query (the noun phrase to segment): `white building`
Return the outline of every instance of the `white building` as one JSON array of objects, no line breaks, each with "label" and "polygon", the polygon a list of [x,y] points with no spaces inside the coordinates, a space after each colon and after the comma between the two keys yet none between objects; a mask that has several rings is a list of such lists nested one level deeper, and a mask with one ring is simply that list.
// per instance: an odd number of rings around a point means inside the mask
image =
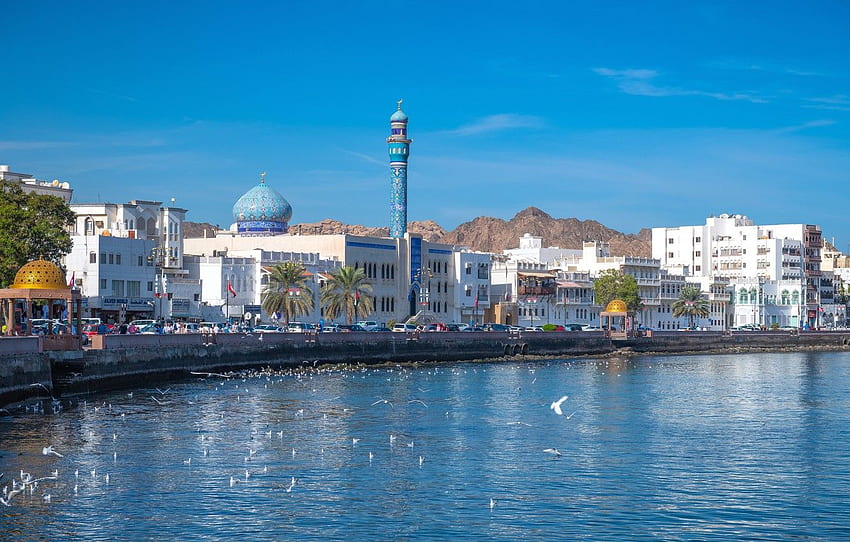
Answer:
[{"label": "white building", "polygon": [[[756,225],[747,216],[722,214],[718,217],[708,217],[705,225],[668,228],[652,228],[652,255],[661,262],[662,267],[687,269],[691,276],[729,280],[730,301],[734,306],[726,323],[735,326],[754,323],[769,326],[773,324],[819,327],[823,313],[822,298],[825,294],[821,284],[821,232],[819,226],[803,224]],[[766,294],[781,300],[784,290],[788,293],[789,304],[772,306],[770,312],[758,301]],[[791,303],[795,290],[800,300],[798,304]],[[749,293],[755,289],[755,298]],[[738,307],[744,299],[748,302]],[[827,291],[833,286],[827,283]]]},{"label": "white building", "polygon": [[57,196],[67,203],[71,201],[73,193],[69,183],[55,179],[51,181],[44,181],[37,179],[30,174],[11,172],[9,165],[0,165],[0,180],[5,180],[20,183],[21,188],[26,192]]},{"label": "white building", "polygon": [[107,234],[76,234],[71,237],[73,244],[72,250],[66,257],[67,276],[81,292],[85,316],[101,317],[104,321],[118,323],[138,318],[153,318],[158,312],[160,300],[154,296],[157,273],[155,266],[147,257],[156,245],[154,240],[112,236]]},{"label": "white building", "polygon": [[66,259],[67,272],[78,280],[89,314],[118,322],[127,314],[129,319],[137,317],[170,319],[174,293],[168,286],[180,288],[182,297],[194,298],[201,290],[185,280],[187,272],[183,267],[182,226],[187,210],[171,206],[162,206],[162,202],[134,200],[124,204],[102,203],[73,204],[69,207],[78,215],[72,229],[73,250]]},{"label": "white building", "polygon": [[492,254],[463,249],[453,252],[453,277],[454,288],[453,313],[448,321],[465,323],[470,322],[482,323],[483,315],[491,306],[490,296],[491,278],[491,262]]},{"label": "white building", "polygon": [[185,253],[200,256],[228,256],[257,248],[267,252],[298,253],[316,253],[322,259],[338,262],[339,266],[351,266],[363,269],[373,288],[372,299],[375,311],[369,318],[385,325],[391,321],[403,321],[412,315],[424,313],[431,319],[446,322],[455,317],[456,281],[454,250],[452,246],[424,241],[420,235],[407,233],[403,238],[380,238],[342,234],[324,235],[291,235],[245,236],[233,231],[221,231],[214,237],[184,239]]}]

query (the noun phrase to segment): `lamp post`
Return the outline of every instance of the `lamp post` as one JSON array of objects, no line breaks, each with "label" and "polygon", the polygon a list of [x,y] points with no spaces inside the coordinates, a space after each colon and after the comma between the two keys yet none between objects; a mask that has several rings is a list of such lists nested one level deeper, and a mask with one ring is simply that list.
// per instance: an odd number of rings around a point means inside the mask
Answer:
[{"label": "lamp post", "polygon": [[159,301],[159,319],[164,319],[162,304],[163,298],[167,296],[167,278],[164,271],[165,251],[163,247],[158,246],[152,248],[147,258],[148,262],[153,262],[157,269],[155,292],[155,296]]},{"label": "lamp post", "polygon": [[529,310],[530,320],[530,327],[533,327],[534,315],[534,308],[538,301],[538,297],[526,297],[526,307],[533,307]]}]

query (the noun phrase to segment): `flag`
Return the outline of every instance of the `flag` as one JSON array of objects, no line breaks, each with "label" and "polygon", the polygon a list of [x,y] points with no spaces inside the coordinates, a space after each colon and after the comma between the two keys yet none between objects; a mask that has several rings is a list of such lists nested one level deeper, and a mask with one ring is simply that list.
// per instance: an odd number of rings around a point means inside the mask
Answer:
[{"label": "flag", "polygon": [[229,280],[227,283],[227,291],[232,294],[233,298],[237,296],[237,293],[231,284],[231,283]]},{"label": "flag", "polygon": [[474,301],[474,308],[477,309],[479,305],[479,296],[477,292]]},{"label": "flag", "polygon": [[355,309],[358,305],[360,300],[360,294],[359,290],[356,290],[355,293],[354,301]]},{"label": "flag", "polygon": [[70,280],[68,284],[69,288],[73,288],[75,280],[75,272],[72,272],[72,275]]}]

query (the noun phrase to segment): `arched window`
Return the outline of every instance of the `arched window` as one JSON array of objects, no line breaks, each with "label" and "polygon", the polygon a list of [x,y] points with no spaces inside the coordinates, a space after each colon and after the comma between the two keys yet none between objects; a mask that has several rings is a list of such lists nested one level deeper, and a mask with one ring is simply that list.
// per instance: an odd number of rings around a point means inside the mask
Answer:
[{"label": "arched window", "polygon": [[750,295],[750,303],[755,304],[757,303],[757,292],[755,288],[751,288],[749,293]]},{"label": "arched window", "polygon": [[791,295],[791,300],[792,304],[796,305],[800,304],[800,295],[798,291],[793,291]]},{"label": "arched window", "polygon": [[790,302],[790,295],[788,290],[786,289],[781,292],[781,304],[784,305],[788,305]]},{"label": "arched window", "polygon": [[739,291],[739,304],[747,304],[748,302],[747,290],[745,288],[741,288]]}]

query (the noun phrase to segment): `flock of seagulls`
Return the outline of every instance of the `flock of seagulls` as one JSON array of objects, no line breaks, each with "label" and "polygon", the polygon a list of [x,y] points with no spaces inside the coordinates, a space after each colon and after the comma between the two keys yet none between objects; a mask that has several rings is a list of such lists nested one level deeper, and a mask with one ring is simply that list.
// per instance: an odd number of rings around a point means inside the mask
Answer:
[{"label": "flock of seagulls", "polygon": [[[289,481],[278,486],[286,495],[296,492],[301,485],[293,470],[302,457],[326,459],[325,448],[306,452],[298,451],[292,442],[283,442],[286,438],[297,439],[289,430],[271,427],[269,421],[263,429],[254,428],[240,439],[252,442],[240,465],[234,462],[229,472],[221,473],[225,487],[236,489],[250,485],[256,479],[271,476],[275,479],[285,475]],[[296,385],[318,396],[324,383],[314,380],[324,372],[343,372],[340,367],[326,368],[305,362],[301,367],[280,371],[266,370],[221,373],[192,371],[190,375],[197,378],[202,385],[213,391],[229,391],[236,405],[256,401],[258,394],[256,382],[263,383],[263,390],[276,385]],[[371,412],[370,416],[394,416],[402,410],[405,416],[425,416],[430,406],[424,399],[414,396],[403,397],[396,393],[394,397],[377,397],[360,405],[334,405],[288,408],[290,419],[316,423]],[[186,398],[184,392],[175,395],[170,387],[146,393],[142,390],[121,394],[127,399],[115,409],[111,403],[90,404],[84,400],[76,407],[91,410],[92,414],[107,415],[120,421],[122,427],[139,409],[159,409],[164,413],[196,404],[197,398]],[[0,505],[8,507],[19,501],[21,495],[33,495],[41,488],[41,500],[46,504],[55,500],[48,483],[59,479],[59,470],[53,470],[49,476],[35,477],[22,470],[18,479],[3,487]],[[212,457],[218,458],[225,453],[226,437],[212,437],[210,429],[198,424],[197,431],[201,446],[197,456],[182,458],[182,467],[193,470],[207,468]],[[379,465],[386,457],[376,442],[361,443],[363,436],[350,436],[350,454],[368,459],[368,466]],[[390,431],[389,436],[389,453],[398,454],[406,448],[411,453],[415,446],[414,439],[402,432]],[[410,373],[410,369],[397,366],[393,368],[347,367],[351,378],[364,374]],[[555,415],[570,421],[579,410],[565,414],[569,396],[564,395],[548,404]],[[53,444],[42,447],[42,455],[69,463],[74,460],[56,450]],[[452,409],[469,409],[461,400],[449,405],[444,415],[447,420],[452,414]],[[74,482],[63,487],[73,487],[73,495],[78,495],[80,474],[78,467],[74,472]],[[563,455],[557,447],[549,447],[542,450],[556,459]],[[421,452],[412,458],[422,469],[427,459]],[[122,439],[120,429],[112,431],[111,439],[114,444]],[[464,368],[452,367],[452,372],[487,370],[474,367]],[[114,467],[120,467],[118,451],[110,453]],[[508,425],[531,428],[531,424],[521,421],[510,421]],[[274,443],[284,443],[289,461],[285,463],[280,453],[282,446]],[[229,412],[221,411],[219,415],[219,424],[226,424]],[[102,442],[90,429],[86,441]],[[108,472],[99,479],[109,486],[111,479]],[[497,502],[492,496],[489,500],[489,510],[493,511]],[[324,399],[324,403],[336,403],[340,396]],[[419,387],[418,391],[424,398],[430,390]],[[97,479],[97,468],[90,470],[92,480]],[[359,452],[358,444],[367,448]],[[262,468],[251,466],[262,463]],[[438,398],[437,403],[448,401]],[[67,495],[54,495],[61,499]],[[190,382],[187,387],[198,385]],[[1,482],[5,473],[0,473]]]}]

